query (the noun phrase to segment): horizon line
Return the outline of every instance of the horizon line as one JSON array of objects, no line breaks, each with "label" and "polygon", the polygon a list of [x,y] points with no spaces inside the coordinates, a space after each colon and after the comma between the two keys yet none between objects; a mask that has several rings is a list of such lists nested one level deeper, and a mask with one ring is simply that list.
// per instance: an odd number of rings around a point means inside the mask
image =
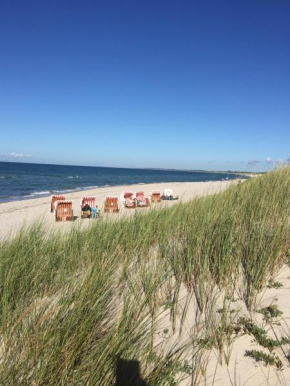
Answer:
[{"label": "horizon line", "polygon": [[27,164],[37,165],[60,166],[86,167],[93,168],[99,168],[118,169],[141,170],[151,170],[168,171],[172,171],[195,172],[218,173],[229,173],[238,174],[236,173],[245,174],[263,174],[268,172],[263,171],[255,172],[251,171],[247,171],[229,170],[231,169],[223,170],[219,170],[213,171],[215,170],[197,169],[182,169],[174,168],[142,167],[132,167],[110,166],[101,166],[85,165],[63,164],[46,163],[32,162],[7,161],[6,161],[0,160],[0,163]]}]

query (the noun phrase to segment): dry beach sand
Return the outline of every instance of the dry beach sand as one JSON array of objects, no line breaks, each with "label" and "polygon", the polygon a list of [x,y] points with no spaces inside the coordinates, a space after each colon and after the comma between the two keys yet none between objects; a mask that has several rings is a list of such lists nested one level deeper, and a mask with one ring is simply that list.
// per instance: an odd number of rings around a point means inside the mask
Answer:
[{"label": "dry beach sand", "polygon": [[[169,202],[162,202],[162,205],[171,205],[181,200],[186,201],[198,196],[216,193],[224,190],[232,184],[236,184],[238,180],[232,181],[198,182],[178,183],[170,183],[135,185],[97,188],[88,190],[84,190],[66,194],[66,199],[73,202],[74,215],[78,217],[76,221],[64,223],[55,223],[54,215],[50,213],[50,197],[38,198],[0,204],[0,239],[9,235],[13,236],[20,230],[22,226],[28,226],[37,220],[42,220],[49,228],[66,229],[77,225],[88,226],[91,220],[82,220],[79,218],[80,212],[80,201],[82,196],[96,196],[98,206],[102,210],[106,196],[119,196],[125,191],[144,191],[147,197],[151,191],[158,190],[162,191],[167,188],[173,189],[173,194],[179,196],[180,200]],[[109,214],[109,216],[117,217],[125,214],[132,214],[135,210],[121,208],[120,214]],[[136,210],[144,211],[146,208],[140,208]],[[155,206],[161,204],[154,204]]]},{"label": "dry beach sand", "polygon": [[[260,346],[251,335],[246,334],[231,338],[228,342],[224,334],[224,354],[220,355],[219,351],[215,348],[205,353],[201,365],[205,371],[198,381],[190,376],[179,383],[180,386],[208,385],[221,386],[290,386],[290,372],[289,361],[285,358],[286,350],[281,347],[276,350],[282,362],[282,367],[279,371],[273,366],[267,366],[262,362],[257,362],[253,359],[245,355],[248,350],[257,350],[269,354],[268,350]],[[289,266],[283,266],[275,276],[274,280],[281,284],[281,288],[266,288],[259,294],[254,308],[250,311],[245,307],[245,303],[241,299],[240,289],[239,285],[228,304],[227,320],[231,317],[236,321],[240,318],[249,318],[260,328],[265,328],[270,339],[280,339],[284,336],[289,336],[290,316],[290,270]],[[199,325],[203,325],[204,317],[199,312],[194,293],[190,293],[183,287],[180,292],[179,299],[179,310],[177,327],[175,332],[172,331],[172,324],[170,318],[170,312],[162,316],[162,321],[156,335],[159,343],[163,340],[163,349],[168,351],[176,344],[180,344],[193,335],[198,337]],[[272,324],[272,329],[265,321],[259,310],[270,305],[276,305],[283,315]],[[215,295],[215,309],[223,308],[224,294],[216,288]],[[188,306],[182,332],[179,335],[180,318],[184,309]],[[194,363],[194,350],[189,349],[185,357],[189,363]],[[216,312],[218,321],[220,315]],[[164,331],[168,331],[165,336]]]}]

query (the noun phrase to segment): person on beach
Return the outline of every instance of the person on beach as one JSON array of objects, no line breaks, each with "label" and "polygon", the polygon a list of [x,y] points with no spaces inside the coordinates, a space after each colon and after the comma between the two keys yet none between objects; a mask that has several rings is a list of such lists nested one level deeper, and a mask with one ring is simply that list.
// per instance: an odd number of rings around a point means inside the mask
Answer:
[{"label": "person on beach", "polygon": [[85,215],[89,217],[90,217],[91,213],[91,207],[86,203],[82,208],[83,215]]},{"label": "person on beach", "polygon": [[91,210],[92,214],[92,218],[97,218],[99,214],[99,210],[97,204],[94,208],[93,206]]}]

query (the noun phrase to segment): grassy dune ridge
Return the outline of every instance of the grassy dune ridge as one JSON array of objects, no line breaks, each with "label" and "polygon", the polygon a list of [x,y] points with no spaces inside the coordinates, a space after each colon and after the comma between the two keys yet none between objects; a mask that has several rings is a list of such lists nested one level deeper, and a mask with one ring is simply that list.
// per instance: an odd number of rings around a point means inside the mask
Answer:
[{"label": "grassy dune ridge", "polygon": [[[136,216],[113,221],[102,219],[83,231],[77,227],[67,234],[46,233],[41,223],[22,231],[13,239],[4,240],[0,246],[0,383],[7,385],[66,385],[112,385],[116,382],[116,358],[133,359],[140,361],[142,378],[150,385],[178,385],[183,378],[191,377],[193,383],[198,384],[204,374],[209,338],[214,336],[215,346],[223,356],[224,340],[228,333],[228,325],[223,316],[217,317],[214,307],[216,294],[223,294],[224,300],[236,292],[249,311],[254,310],[256,297],[270,278],[288,259],[290,234],[289,230],[290,168],[286,167],[231,187],[225,192],[196,199],[167,208],[153,209],[145,214],[136,212]],[[190,330],[183,328],[191,300],[195,302],[197,311]],[[162,323],[169,316],[170,328],[165,330]],[[187,294],[181,300],[181,292]]]}]

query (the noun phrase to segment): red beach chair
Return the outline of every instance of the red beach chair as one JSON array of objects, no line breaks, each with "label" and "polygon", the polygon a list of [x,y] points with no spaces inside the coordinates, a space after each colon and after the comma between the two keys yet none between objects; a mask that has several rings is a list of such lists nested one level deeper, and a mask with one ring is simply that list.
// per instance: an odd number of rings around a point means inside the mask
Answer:
[{"label": "red beach chair", "polygon": [[[81,218],[88,218],[97,217],[98,211],[96,211],[96,198],[94,197],[82,197],[81,202]],[[82,209],[85,205],[89,205],[89,206],[91,209],[89,215],[88,213],[83,211]],[[95,217],[94,215],[95,213]]]},{"label": "red beach chair", "polygon": [[134,193],[132,192],[126,192],[123,194],[124,202],[125,200],[124,205],[127,208],[136,208],[136,199],[134,197]]},{"label": "red beach chair", "polygon": [[51,211],[52,213],[55,209],[55,202],[58,201],[65,200],[65,196],[61,195],[52,195],[51,198]]},{"label": "red beach chair", "polygon": [[145,193],[142,191],[138,192],[137,191],[136,196],[137,206],[140,207],[146,207],[150,206],[150,201],[149,199],[145,197]]},{"label": "red beach chair", "polygon": [[55,220],[58,221],[73,221],[74,219],[73,214],[72,201],[68,201],[62,200],[64,201],[56,201],[55,206]]},{"label": "red beach chair", "polygon": [[115,213],[119,212],[118,199],[118,197],[106,197],[104,209],[105,214],[106,213]]},{"label": "red beach chair", "polygon": [[159,191],[153,191],[151,194],[151,202],[154,203],[160,203],[161,201],[161,192]]}]

